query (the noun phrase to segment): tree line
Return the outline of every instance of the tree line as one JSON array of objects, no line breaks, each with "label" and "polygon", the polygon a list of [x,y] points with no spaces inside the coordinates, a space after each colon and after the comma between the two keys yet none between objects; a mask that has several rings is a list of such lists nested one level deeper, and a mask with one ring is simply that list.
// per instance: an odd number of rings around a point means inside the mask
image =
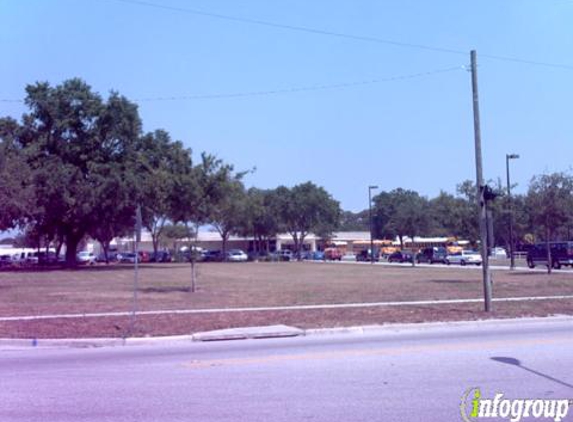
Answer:
[{"label": "tree line", "polygon": [[[519,246],[541,241],[562,240],[571,240],[573,233],[573,178],[569,173],[559,172],[533,176],[525,194],[513,194],[509,197],[505,186],[500,182],[490,182],[496,197],[493,201],[488,201],[489,244],[509,247],[510,242],[509,227],[510,214],[513,219],[514,242]],[[456,195],[441,191],[438,196],[429,199],[412,190],[399,188],[373,196],[372,220],[374,237],[381,239],[393,239],[397,236],[402,243],[404,237],[423,236],[450,236],[475,242],[479,239],[479,221],[477,217],[477,189],[473,181],[465,181],[457,186]],[[341,217],[341,230],[369,230],[369,209],[356,213],[344,212]]]},{"label": "tree line", "polygon": [[26,86],[25,104],[28,110],[19,121],[9,117],[0,118],[0,231],[18,227],[26,232],[26,238],[38,248],[56,244],[57,253],[66,245],[66,263],[74,266],[78,247],[87,236],[100,242],[107,256],[111,240],[117,236],[133,235],[136,211],[139,207],[143,225],[151,234],[154,252],[158,249],[160,239],[171,231],[192,235],[200,225],[210,224],[221,234],[224,250],[230,234],[252,235],[258,240],[259,247],[279,232],[290,232],[297,247],[310,232],[327,234],[337,227],[340,213],[339,203],[323,188],[309,182],[289,188],[282,186],[272,190],[246,189],[242,180],[248,172],[235,171],[234,167],[211,154],[203,153],[194,161],[191,149],[172,139],[167,131],[160,130],[144,133],[136,104],[114,91],[105,100],[81,79],[70,79],[55,87],[45,82]]},{"label": "tree line", "polygon": [[[269,250],[269,241],[279,233],[289,233],[298,252],[310,232],[327,239],[334,230],[370,230],[369,209],[356,213],[341,211],[340,204],[323,188],[309,181],[292,187],[280,186],[274,189],[245,188],[244,178],[250,171],[236,171],[233,166],[206,152],[194,158],[191,150],[162,129],[144,133],[136,104],[116,92],[111,92],[105,100],[81,79],[70,79],[55,87],[45,82],[26,86],[25,104],[28,110],[19,121],[9,117],[0,118],[0,230],[19,228],[25,231],[28,242],[39,248],[55,245],[58,253],[65,243],[67,264],[73,265],[79,245],[88,236],[100,242],[106,255],[112,238],[133,234],[136,211],[139,207],[143,225],[149,231],[156,253],[162,238],[191,238],[201,225],[209,224],[221,234],[223,251],[232,234],[253,237],[256,251]],[[414,191],[400,188],[379,193],[373,199],[373,236],[382,239],[421,236],[449,236],[476,241],[479,237],[475,183],[466,180],[458,186],[455,194],[441,192],[436,198],[428,198]],[[519,243],[532,243],[539,240],[570,239],[573,225],[573,178],[568,172],[533,176],[526,194],[511,195],[511,203],[501,182],[493,183],[498,197],[489,203],[491,245],[509,245],[509,215],[511,208],[514,222],[514,239]]]}]

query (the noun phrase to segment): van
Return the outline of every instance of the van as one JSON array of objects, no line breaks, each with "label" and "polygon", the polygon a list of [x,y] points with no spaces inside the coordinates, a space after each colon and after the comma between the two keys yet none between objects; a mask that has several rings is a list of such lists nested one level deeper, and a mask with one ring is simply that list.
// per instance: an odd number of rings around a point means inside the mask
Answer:
[{"label": "van", "polygon": [[[550,242],[550,248],[552,264],[553,268],[558,269],[562,266],[573,266],[573,241],[564,241],[562,242]],[[547,257],[547,247],[546,243],[537,243],[529,251],[527,255],[527,264],[529,268],[533,268],[537,265],[543,265],[548,266]]]}]

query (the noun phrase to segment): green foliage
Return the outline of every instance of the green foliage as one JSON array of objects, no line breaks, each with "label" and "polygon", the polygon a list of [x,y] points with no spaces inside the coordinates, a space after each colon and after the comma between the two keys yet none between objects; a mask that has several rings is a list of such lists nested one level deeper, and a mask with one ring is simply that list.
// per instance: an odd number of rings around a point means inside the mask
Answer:
[{"label": "green foliage", "polygon": [[33,207],[34,200],[31,184],[32,173],[21,148],[17,143],[20,128],[17,122],[10,118],[0,119],[0,230],[4,230],[17,226],[23,226],[29,221]]},{"label": "green foliage", "polygon": [[546,240],[553,240],[553,236],[558,229],[571,221],[573,214],[573,177],[565,173],[553,173],[536,176],[532,179],[529,188],[527,200],[527,204],[532,223],[542,229],[541,233]]},{"label": "green foliage", "polygon": [[414,191],[398,188],[388,193],[382,192],[374,198],[376,219],[375,220],[375,233],[380,237],[389,237],[398,236],[402,243],[402,238],[405,236],[413,237],[427,234],[429,229],[430,221],[428,200]]},{"label": "green foliage", "polygon": [[2,138],[3,144],[11,143],[17,147],[23,171],[18,177],[18,183],[24,187],[19,202],[26,204],[27,212],[18,211],[20,215],[35,233],[40,233],[48,239],[63,238],[67,244],[67,263],[74,264],[77,247],[83,237],[90,233],[99,238],[107,238],[131,222],[131,216],[134,208],[135,190],[130,164],[133,158],[141,125],[136,106],[113,92],[106,102],[85,83],[78,79],[72,79],[54,87],[46,83],[37,83],[26,88],[27,95],[25,101],[30,111],[23,116],[21,123],[3,121]]},{"label": "green foliage", "polygon": [[142,207],[143,224],[149,231],[152,237],[154,252],[158,251],[158,243],[165,225],[170,221],[181,221],[182,215],[180,210],[184,208],[182,201],[189,200],[189,192],[193,192],[193,174],[190,150],[184,148],[181,142],[173,142],[167,132],[163,130],[157,130],[147,134],[140,139],[137,151],[137,159],[136,166],[138,170],[139,202]]},{"label": "green foliage", "polygon": [[369,210],[364,210],[359,212],[355,213],[348,211],[341,211],[341,219],[339,229],[341,231],[369,231]]},{"label": "green foliage", "polygon": [[278,218],[280,230],[288,232],[293,238],[296,250],[298,251],[306,236],[311,232],[322,237],[329,237],[334,230],[339,226],[341,210],[338,201],[334,200],[324,188],[317,186],[311,182],[307,182],[295,186],[291,189],[280,185],[273,193],[271,201],[273,211]]},{"label": "green foliage", "polygon": [[273,210],[273,190],[263,190],[255,188],[251,188],[247,191],[246,198],[246,207],[244,217],[239,227],[238,234],[245,236],[252,236],[255,240],[255,248],[259,251],[266,250],[268,245],[268,241],[277,234],[280,230],[278,217]]},{"label": "green foliage", "polygon": [[208,204],[208,211],[209,221],[221,236],[223,241],[222,248],[223,255],[226,251],[226,246],[229,236],[234,233],[239,233],[249,219],[247,195],[242,180],[244,173],[234,174],[232,167],[220,165],[219,170],[214,173],[217,182],[211,186],[211,193],[210,200]]}]

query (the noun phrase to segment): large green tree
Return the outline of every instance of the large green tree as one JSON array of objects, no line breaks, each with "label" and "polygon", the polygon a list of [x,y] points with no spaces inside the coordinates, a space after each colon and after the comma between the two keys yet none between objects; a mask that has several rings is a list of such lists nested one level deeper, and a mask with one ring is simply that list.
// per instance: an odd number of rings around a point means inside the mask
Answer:
[{"label": "large green tree", "polygon": [[165,226],[171,221],[178,222],[179,210],[184,205],[181,200],[187,197],[189,185],[192,181],[193,170],[191,156],[191,151],[183,147],[180,141],[173,142],[167,132],[163,130],[157,130],[147,134],[141,138],[138,150],[137,166],[140,170],[139,175],[139,200],[141,204],[143,223],[151,235],[154,253],[157,253],[160,239]]},{"label": "large green tree", "polygon": [[404,236],[414,237],[427,234],[429,230],[430,220],[428,200],[414,191],[399,188],[389,192],[383,192],[374,198],[376,219],[375,220],[375,226],[378,237],[394,236],[398,236],[402,247],[404,246],[403,240]]},{"label": "large green tree", "polygon": [[216,196],[212,198],[209,208],[209,223],[215,228],[222,238],[222,254],[226,254],[228,240],[231,234],[240,233],[241,229],[248,218],[248,200],[246,191],[242,181],[243,173],[235,174],[230,167],[221,181],[220,179],[216,189]]},{"label": "large green tree", "polygon": [[15,120],[3,117],[0,121],[0,231],[24,225],[32,218],[34,207],[34,198],[31,180],[32,173],[21,147],[18,142],[20,127]]},{"label": "large green tree", "polygon": [[339,227],[341,210],[338,202],[322,187],[318,186],[311,182],[295,185],[292,189],[282,186],[278,187],[272,194],[272,207],[279,220],[280,228],[292,236],[296,252],[300,252],[305,239],[311,232],[323,237],[327,237]]},{"label": "large green tree", "polygon": [[272,204],[273,194],[273,190],[264,190],[252,187],[247,192],[246,202],[246,207],[242,222],[240,227],[239,234],[245,236],[252,236],[254,240],[254,248],[256,252],[269,251],[269,246],[271,238],[275,237],[280,230],[278,217],[273,210]]},{"label": "large green tree", "polygon": [[527,198],[528,205],[532,222],[539,228],[546,243],[548,267],[548,272],[551,273],[552,264],[551,249],[549,245],[558,229],[566,225],[571,218],[571,210],[573,207],[573,177],[566,173],[559,172],[559,173],[546,174],[534,177],[530,183]]},{"label": "large green tree", "polygon": [[[26,88],[25,104],[29,109],[16,131],[15,143],[20,147],[31,172],[30,183],[33,191],[34,203],[29,221],[37,231],[51,237],[60,237],[66,242],[66,262],[74,266],[77,247],[83,237],[93,231],[100,225],[102,216],[97,211],[102,205],[102,192],[113,192],[121,197],[135,195],[126,193],[124,189],[132,191],[133,187],[125,183],[116,184],[113,189],[108,187],[110,178],[118,178],[123,181],[132,179],[130,165],[141,125],[136,106],[120,95],[112,92],[106,101],[92,91],[90,86],[79,79],[70,79],[54,87],[46,83],[37,83]],[[117,202],[110,197],[111,204]]]}]

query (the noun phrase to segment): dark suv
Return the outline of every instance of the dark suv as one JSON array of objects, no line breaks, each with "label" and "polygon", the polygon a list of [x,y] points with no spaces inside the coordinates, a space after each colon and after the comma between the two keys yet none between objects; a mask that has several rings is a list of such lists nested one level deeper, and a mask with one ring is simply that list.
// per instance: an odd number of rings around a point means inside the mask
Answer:
[{"label": "dark suv", "polygon": [[403,263],[407,262],[411,262],[413,261],[413,257],[412,253],[405,251],[397,251],[393,253],[388,257],[388,262],[392,263],[395,262]]},{"label": "dark suv", "polygon": [[[567,241],[565,242],[550,242],[550,248],[552,264],[553,268],[558,269],[562,266],[573,266],[573,241]],[[529,268],[533,268],[537,265],[548,265],[547,258],[547,250],[546,243],[539,243],[530,249],[527,255],[527,264]]]},{"label": "dark suv", "polygon": [[446,258],[448,254],[446,248],[442,247],[430,247],[428,248],[424,248],[421,252],[417,254],[416,259],[418,263],[422,263],[426,262],[431,264],[436,263],[441,263],[446,264],[447,262]]}]

